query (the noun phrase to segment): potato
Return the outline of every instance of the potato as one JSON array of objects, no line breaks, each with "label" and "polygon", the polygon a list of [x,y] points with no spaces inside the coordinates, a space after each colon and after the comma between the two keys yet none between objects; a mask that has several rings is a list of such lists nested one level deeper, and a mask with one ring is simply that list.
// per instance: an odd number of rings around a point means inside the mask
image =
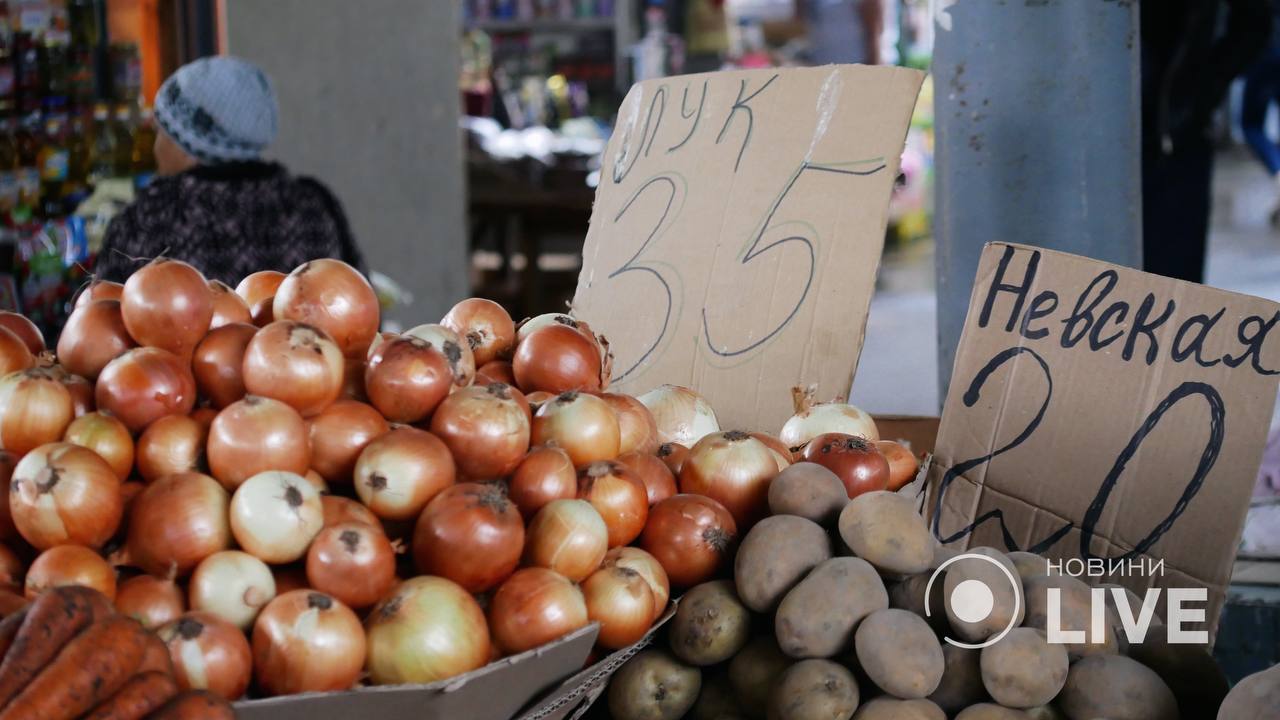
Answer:
[{"label": "potato", "polygon": [[[1014,565],[1003,553],[988,547],[970,549],[969,554],[984,555],[997,561],[1009,574],[992,562],[973,558],[964,558],[947,566],[944,587],[945,609],[950,626],[959,639],[969,643],[981,643],[1010,626],[1022,624],[1025,605],[1018,597],[1023,591],[1022,583]],[[962,584],[967,588],[986,589],[990,592],[992,603],[990,612],[977,620],[973,610],[954,606],[956,591]],[[960,597],[972,597],[972,593],[962,592]]]},{"label": "potato", "polygon": [[930,565],[930,570],[935,570],[945,562],[953,557],[962,554],[960,550],[954,548],[941,545],[935,545],[934,552]]},{"label": "potato", "polygon": [[858,556],[866,560],[882,572],[897,576],[910,575],[927,571],[933,560],[935,543],[922,516],[916,510],[915,503],[905,497],[889,491],[875,491],[860,495],[849,502],[840,515],[839,522],[840,535],[849,548]]},{"label": "potato", "polygon": [[754,639],[733,658],[729,665],[729,678],[740,707],[748,718],[762,719],[766,717],[768,702],[773,689],[783,673],[794,661],[783,654],[772,637],[761,636]]},{"label": "potato", "polygon": [[[1065,687],[1055,702],[1070,720],[1095,720],[1099,718],[1110,720],[1178,720],[1179,714],[1174,695],[1155,672],[1130,658],[1117,655],[1093,655],[1080,660],[1071,667]],[[1249,715],[1229,717],[1244,719]]]},{"label": "potato", "polygon": [[878,697],[864,704],[854,716],[852,720],[946,720],[946,714],[934,704],[927,700],[904,700],[888,697]]},{"label": "potato", "polygon": [[1234,720],[1248,718],[1257,718],[1274,717],[1275,710],[1280,707],[1280,664],[1246,677],[1233,688],[1222,704],[1217,716],[1218,720]]},{"label": "potato", "polygon": [[701,673],[698,668],[684,665],[664,651],[650,648],[642,651],[625,663],[611,679],[608,690],[608,707],[614,720],[678,720],[685,715],[697,700],[701,687]]},{"label": "potato", "polygon": [[849,500],[846,489],[838,476],[823,466],[809,462],[800,462],[787,467],[772,480],[769,487],[768,500],[771,514],[799,516],[824,526],[832,526]]},{"label": "potato", "polygon": [[719,670],[713,674],[705,675],[701,692],[689,716],[690,720],[746,720],[747,716],[740,708],[726,670]]},{"label": "potato", "polygon": [[[956,715],[955,720],[1028,720],[1027,714],[1020,710],[1012,709],[997,705],[984,703],[972,706]],[[1103,720],[1101,717],[1092,720]]]},{"label": "potato", "polygon": [[943,575],[933,582],[927,607],[930,611],[926,613],[925,593],[933,573],[929,572],[913,575],[889,586],[889,607],[906,610],[924,618],[938,635],[945,635],[950,628],[945,610],[945,570]]},{"label": "potato", "polygon": [[829,658],[850,647],[857,624],[873,612],[888,608],[888,596],[881,579],[872,566],[863,559],[842,557],[828,560],[819,565],[802,581],[784,597],[775,617],[775,630],[779,645],[784,653],[796,658]]},{"label": "potato", "polygon": [[1008,552],[1008,558],[1014,565],[1021,579],[1024,583],[1031,578],[1043,576],[1049,574],[1047,559],[1037,554],[1024,551]]},{"label": "potato", "polygon": [[732,581],[720,580],[701,584],[688,591],[678,604],[676,613],[671,621],[669,639],[672,651],[682,661],[697,666],[708,666],[728,660],[745,646],[750,636],[751,615],[735,594]]},{"label": "potato", "polygon": [[859,691],[853,676],[846,668],[828,660],[810,659],[792,665],[782,675],[772,691],[768,711],[768,720],[850,720],[859,703]]},{"label": "potato", "polygon": [[1003,706],[1022,709],[1044,705],[1052,701],[1065,685],[1069,667],[1068,654],[1063,645],[1050,645],[1043,631],[1024,627],[1016,628],[998,642],[982,649],[980,660],[981,673],[984,686],[993,699]]},{"label": "potato", "polygon": [[863,620],[855,634],[855,648],[859,665],[871,680],[884,691],[901,699],[922,699],[934,692],[940,683],[945,667],[945,661],[941,647],[933,632],[923,619],[904,610],[887,609],[875,612]]},{"label": "potato", "polygon": [[763,519],[748,532],[737,552],[734,575],[738,594],[745,606],[757,612],[768,612],[775,608],[785,595],[817,565],[832,557],[829,538],[823,528],[812,521],[797,516],[781,515]]},{"label": "potato", "polygon": [[1060,615],[1058,625],[1061,631],[1087,631],[1083,643],[1069,643],[1065,645],[1071,662],[1085,656],[1117,654],[1120,650],[1115,628],[1106,623],[1103,628],[1104,636],[1102,642],[1093,642],[1091,626],[1093,601],[1091,587],[1075,577],[1054,574],[1030,579],[1025,585],[1027,607],[1024,626],[1048,632],[1048,606],[1050,591],[1056,589],[1059,594]]},{"label": "potato", "polygon": [[1218,664],[1204,646],[1188,644],[1169,644],[1166,630],[1162,626],[1157,633],[1148,631],[1144,644],[1131,646],[1129,656],[1155,671],[1174,693],[1182,718],[1213,718],[1230,690],[1229,681]]},{"label": "potato", "polygon": [[954,714],[971,705],[976,704],[988,699],[988,695],[983,682],[980,664],[981,650],[963,648],[945,642],[942,646],[945,663],[945,667],[942,679],[938,687],[928,698],[948,714]]}]

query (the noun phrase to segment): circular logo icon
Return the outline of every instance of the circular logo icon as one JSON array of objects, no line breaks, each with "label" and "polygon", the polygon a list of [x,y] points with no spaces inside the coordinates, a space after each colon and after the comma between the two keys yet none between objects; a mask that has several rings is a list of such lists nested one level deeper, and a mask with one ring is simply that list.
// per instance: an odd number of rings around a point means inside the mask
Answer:
[{"label": "circular logo icon", "polygon": [[[925,589],[925,617],[931,617],[933,613],[930,602],[933,584],[950,564],[963,560],[978,560],[992,564],[1004,574],[1014,591],[1014,608],[1008,624],[1004,629],[981,643],[972,644],[944,636],[946,642],[957,647],[969,649],[980,649],[996,644],[1016,626],[1021,600],[1020,583],[1008,569],[996,559],[986,555],[975,553],[964,553],[944,561],[931,575]],[[995,592],[985,583],[976,579],[968,579],[956,584],[946,601],[957,620],[966,623],[979,623],[990,617],[995,608]]]}]

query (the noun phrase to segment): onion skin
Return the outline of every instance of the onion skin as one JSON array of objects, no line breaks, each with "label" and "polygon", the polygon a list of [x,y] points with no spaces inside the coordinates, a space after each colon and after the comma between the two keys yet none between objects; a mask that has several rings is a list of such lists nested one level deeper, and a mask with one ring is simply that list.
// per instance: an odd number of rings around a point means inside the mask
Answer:
[{"label": "onion skin", "polygon": [[793,391],[797,413],[785,423],[778,436],[780,441],[787,447],[795,451],[820,435],[828,433],[840,433],[856,436],[872,442],[879,440],[879,433],[871,416],[855,406],[840,402],[814,404],[812,398],[813,390],[805,391],[795,387]]},{"label": "onion skin", "polygon": [[606,393],[599,396],[614,409],[618,417],[620,432],[619,455],[633,452],[651,455],[656,453],[660,445],[656,423],[651,412],[639,400],[632,396],[612,393]]},{"label": "onion skin", "polygon": [[339,400],[318,415],[307,421],[312,452],[309,465],[331,485],[351,485],[355,466],[361,452],[374,440],[390,430],[388,423],[377,410],[367,404],[350,400]]},{"label": "onion skin", "polygon": [[253,657],[247,640],[238,628],[215,615],[203,612],[190,612],[160,628],[157,634],[168,648],[174,668],[175,679],[183,690],[206,689],[227,701],[235,701],[244,695],[250,681]]},{"label": "onion skin", "polygon": [[667,465],[655,455],[633,452],[618,456],[617,462],[627,467],[644,485],[649,507],[678,493],[675,477]]},{"label": "onion skin", "polygon": [[249,324],[231,323],[212,330],[203,338],[194,351],[192,366],[193,375],[200,393],[205,398],[216,408],[221,409],[243,398],[246,394],[242,370],[245,351],[258,329]]},{"label": "onion skin", "polygon": [[20,457],[42,445],[59,440],[74,417],[74,409],[70,392],[48,369],[33,368],[0,377],[0,447]]},{"label": "onion skin", "polygon": [[473,386],[457,390],[443,401],[431,419],[430,430],[448,446],[456,462],[459,474],[464,478],[482,480],[504,477],[514,471],[526,454],[530,441],[530,422],[523,401],[510,386],[495,383],[485,386]]},{"label": "onion skin", "polygon": [[351,608],[360,609],[373,605],[388,594],[395,584],[395,551],[381,529],[358,523],[347,523],[329,527],[321,531],[312,542],[307,554],[306,569],[308,581],[311,587],[331,595]]},{"label": "onion skin", "polygon": [[73,544],[96,548],[108,541],[119,526],[123,511],[119,480],[109,465],[91,450],[67,443],[51,443],[39,447],[26,455],[13,470],[9,494],[10,510],[15,526],[23,538],[34,547],[44,550],[56,545]]},{"label": "onion skin", "polygon": [[277,399],[295,408],[304,417],[310,417],[320,413],[340,397],[344,381],[344,360],[338,345],[321,329],[294,321],[277,320],[258,331],[245,349],[242,370],[246,391],[250,394]]},{"label": "onion skin", "polygon": [[531,519],[535,513],[554,499],[576,499],[578,486],[577,473],[570,457],[564,450],[557,447],[545,446],[532,449],[510,478],[508,494],[526,520]]},{"label": "onion skin", "polygon": [[366,278],[348,264],[335,259],[316,259],[303,264],[290,273],[282,282],[275,293],[272,308],[273,316],[278,320],[293,320],[319,328],[332,338],[343,356],[358,356],[368,348],[379,328],[380,305],[375,292]]},{"label": "onion skin", "polygon": [[105,299],[120,300],[123,294],[124,286],[119,283],[95,279],[83,286],[78,293],[74,305],[74,309],[78,309],[92,302]]},{"label": "onion skin", "polygon": [[234,290],[245,302],[250,308],[264,301],[273,299],[280,285],[286,277],[284,273],[269,270],[256,272],[244,277]]},{"label": "onion skin", "polygon": [[626,466],[620,463],[604,461],[589,464],[578,473],[579,498],[590,502],[605,522],[608,532],[608,543],[610,548],[628,545],[640,535],[647,519],[649,506],[646,488],[641,480]]},{"label": "onion skin", "polygon": [[213,554],[201,561],[192,574],[189,584],[189,597],[192,610],[209,612],[244,630],[249,630],[260,611],[277,593],[276,581],[269,567],[258,558],[239,550],[225,550]]},{"label": "onion skin", "polygon": [[611,460],[617,457],[620,441],[620,433],[616,414],[606,402],[598,397],[583,393],[565,392],[552,401],[541,406],[533,419],[531,442],[536,445],[552,444],[564,448],[578,468],[600,460]]},{"label": "onion skin", "polygon": [[572,390],[585,391],[598,391],[602,389],[602,372],[600,351],[596,342],[575,329],[556,323],[536,330],[517,346],[512,364],[517,386],[526,391],[539,390],[560,393]]},{"label": "onion skin", "polygon": [[259,686],[267,695],[282,695],[306,692],[338,691],[353,687],[360,676],[366,657],[366,636],[358,618],[352,610],[330,596],[313,590],[296,590],[281,595],[266,606],[255,622],[252,637],[255,676]]},{"label": "onion skin", "polygon": [[779,439],[766,433],[758,432],[750,432],[750,436],[761,442],[773,452],[778,468],[779,473],[795,461],[794,454]]},{"label": "onion skin", "polygon": [[12,332],[26,347],[32,356],[38,356],[46,350],[46,345],[42,332],[30,319],[18,313],[7,311],[0,311],[0,327]]},{"label": "onion skin", "polygon": [[678,443],[690,448],[705,435],[720,431],[715,412],[702,396],[683,386],[663,385],[636,398],[650,410],[656,424],[659,443]]},{"label": "onion skin", "polygon": [[82,376],[67,373],[63,370],[59,380],[68,391],[71,397],[73,405],[73,417],[80,417],[95,410],[94,387]]},{"label": "onion skin", "polygon": [[651,508],[649,520],[641,537],[640,546],[660,561],[673,587],[691,587],[714,577],[732,556],[737,540],[737,527],[730,512],[716,501],[700,495],[680,494],[663,501]]},{"label": "onion skin", "polygon": [[444,354],[425,341],[412,337],[401,337],[387,343],[382,350],[382,361],[374,366],[365,368],[365,387],[371,403],[390,422],[410,424],[425,420],[454,388],[454,375]]},{"label": "onion skin", "polygon": [[72,421],[64,433],[63,441],[91,449],[108,463],[121,481],[127,480],[133,468],[135,453],[134,441],[127,428],[117,419],[108,413],[92,412],[81,416]]},{"label": "onion skin", "polygon": [[6,375],[10,373],[28,369],[36,365],[36,359],[21,338],[7,328],[0,327],[0,375]]},{"label": "onion skin", "polygon": [[525,564],[550,569],[578,583],[587,577],[599,567],[608,550],[608,528],[597,510],[585,500],[554,500],[539,510],[527,527],[524,560]]},{"label": "onion skin", "polygon": [[890,467],[890,476],[886,490],[897,491],[915,479],[919,466],[919,460],[904,446],[894,441],[882,440],[874,443],[876,447],[884,456]]},{"label": "onion skin", "polygon": [[207,446],[207,459],[213,476],[229,490],[234,490],[250,477],[269,470],[280,470],[302,475],[309,469],[310,459],[308,427],[300,415],[291,407],[280,401],[252,395],[230,405],[219,413],[210,428]]},{"label": "onion skin", "polygon": [[380,518],[386,520],[410,520],[416,517],[432,499],[456,481],[456,468],[446,445],[431,433],[402,425],[370,442],[359,456],[353,473],[356,492],[362,502]]},{"label": "onion skin", "polygon": [[803,452],[803,459],[823,466],[835,473],[843,483],[851,499],[863,493],[887,489],[890,476],[890,468],[888,462],[873,443],[860,437],[839,433],[827,433],[814,438],[806,446]]},{"label": "onion skin", "polygon": [[109,411],[121,420],[133,433],[139,433],[158,418],[174,414],[185,415],[190,413],[195,404],[196,389],[189,362],[165,350],[153,347],[143,347],[130,350],[111,361],[99,375],[95,390],[96,405],[99,409]]},{"label": "onion skin", "polygon": [[[423,324],[402,333],[406,336],[416,337],[429,343],[443,354],[450,365],[454,378],[455,387],[465,387],[477,382],[477,367],[470,345],[451,329],[439,324]],[[514,385],[514,380],[493,380],[480,383],[485,384],[496,381]]]},{"label": "onion skin", "polygon": [[441,324],[457,333],[471,347],[477,367],[507,355],[515,343],[515,330],[514,323],[505,309],[493,301],[481,298],[468,298],[455,305],[442,320]]},{"label": "onion skin", "polygon": [[443,578],[420,575],[398,585],[391,595],[376,606],[367,618],[368,669],[373,684],[429,683],[463,674],[487,664],[490,652],[490,633],[482,610],[473,597],[457,584]]},{"label": "onion skin", "polygon": [[749,528],[768,514],[768,485],[779,471],[774,451],[745,432],[729,431],[707,435],[693,447],[681,471],[679,486],[682,493],[703,495],[717,501],[729,510],[738,528]]},{"label": "onion skin", "polygon": [[157,577],[185,576],[207,557],[231,546],[232,536],[228,520],[229,499],[226,490],[212,478],[198,473],[183,473],[162,478],[149,485],[132,503],[126,546],[129,563]]},{"label": "onion skin", "polygon": [[348,498],[332,495],[326,495],[321,497],[323,513],[323,527],[327,528],[346,523],[358,523],[365,524],[382,531],[382,525],[378,518],[364,505]]},{"label": "onion skin", "polygon": [[109,600],[114,600],[116,593],[116,581],[114,569],[99,555],[91,549],[78,545],[58,545],[44,551],[37,557],[28,570],[25,583],[25,597],[32,601],[41,593],[52,588],[74,585],[92,588],[102,593]]},{"label": "onion skin", "polygon": [[13,471],[18,462],[19,458],[12,453],[0,450],[0,488],[5,489],[0,494],[0,540],[7,542],[12,541],[19,537],[10,510],[10,494],[9,490]]},{"label": "onion skin", "polygon": [[598,569],[580,587],[585,600],[589,620],[601,623],[597,642],[602,647],[610,649],[621,649],[638,642],[647,632],[653,620],[655,599],[647,581],[635,570],[626,567],[615,566]]},{"label": "onion skin", "polygon": [[95,380],[109,362],[138,345],[125,329],[119,300],[99,300],[74,311],[68,320],[58,340],[57,353],[60,363],[70,372]]},{"label": "onion skin", "polygon": [[665,570],[657,559],[646,551],[636,547],[625,546],[610,550],[602,563],[601,568],[621,567],[636,571],[649,586],[653,599],[654,612],[652,621],[656,621],[665,612],[670,596],[670,582]]},{"label": "onion skin", "polygon": [[454,581],[471,593],[482,593],[494,587],[511,575],[519,564],[524,547],[525,529],[521,515],[500,486],[464,483],[449,488],[438,494],[424,509],[415,526],[413,538],[413,553],[417,568],[422,574],[439,576]]},{"label": "onion skin", "polygon": [[229,324],[236,323],[250,324],[252,320],[249,305],[227,285],[217,280],[213,280],[208,282],[213,309],[213,313],[208,330],[212,330]]},{"label": "onion skin", "polygon": [[153,482],[165,476],[185,472],[203,472],[206,444],[208,432],[198,421],[188,416],[173,415],[161,418],[151,424],[142,434],[137,443],[136,457],[138,472],[147,482]]},{"label": "onion skin", "polygon": [[208,331],[213,315],[213,299],[206,280],[198,270],[184,262],[161,257],[133,273],[125,283],[121,299],[122,318],[130,336],[141,345],[163,349],[183,358],[189,358],[195,346]]},{"label": "onion skin", "polygon": [[489,617],[494,642],[504,654],[516,654],[544,645],[583,627],[589,622],[586,605],[581,591],[565,577],[544,568],[526,568],[516,572],[497,590],[490,604]]},{"label": "onion skin", "polygon": [[496,382],[513,386],[517,385],[511,363],[503,360],[493,360],[477,370],[476,375],[476,382],[480,384],[488,384]]},{"label": "onion skin", "polygon": [[173,581],[145,575],[139,575],[120,583],[115,594],[115,608],[121,614],[133,618],[141,623],[147,630],[154,630],[180,617],[185,611],[185,598],[182,592]]},{"label": "onion skin", "polygon": [[660,445],[656,456],[663,461],[675,477],[679,477],[684,463],[688,456],[689,451],[688,447],[679,443],[665,443]]},{"label": "onion skin", "polygon": [[241,548],[268,563],[281,564],[295,561],[303,557],[313,539],[323,527],[323,508],[318,491],[302,477],[291,472],[269,471],[254,475],[238,487],[232,498],[230,508],[230,525],[232,534]]}]

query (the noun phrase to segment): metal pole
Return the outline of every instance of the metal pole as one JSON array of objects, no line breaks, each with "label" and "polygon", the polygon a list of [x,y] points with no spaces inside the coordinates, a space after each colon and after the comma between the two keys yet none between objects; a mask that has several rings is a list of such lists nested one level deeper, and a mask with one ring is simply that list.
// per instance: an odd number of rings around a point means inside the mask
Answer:
[{"label": "metal pole", "polygon": [[936,261],[940,397],[944,399],[983,244],[993,241],[1008,241],[1056,249],[1133,267],[1141,267],[1141,186],[1139,10],[1137,0],[935,0],[935,45],[933,63],[936,129],[937,206]]}]

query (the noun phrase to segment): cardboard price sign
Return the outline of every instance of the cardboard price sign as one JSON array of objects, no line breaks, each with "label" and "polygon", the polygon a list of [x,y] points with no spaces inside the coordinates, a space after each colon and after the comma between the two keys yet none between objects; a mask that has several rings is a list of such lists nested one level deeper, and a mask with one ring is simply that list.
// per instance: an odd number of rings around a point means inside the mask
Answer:
[{"label": "cardboard price sign", "polygon": [[792,412],[791,386],[817,382],[820,399],[847,394],[855,368],[885,233],[888,203],[922,73],[901,68],[829,66],[820,68],[740,71],[678,77],[639,83],[627,94],[604,158],[574,303],[575,313],[609,338],[615,355],[613,382],[623,392],[642,393],[661,383],[687,384],[705,395],[716,410],[722,426],[777,431]]},{"label": "cardboard price sign", "polygon": [[[929,479],[930,526],[943,543],[1038,552],[1057,559],[1077,558],[1129,572],[1109,577],[1081,577],[1087,582],[1119,582],[1142,594],[1147,587],[1209,589],[1204,625],[1213,636],[1269,426],[1280,373],[1280,339],[1270,339],[1280,317],[1277,303],[1160,277],[1068,254],[1016,245],[990,244],[984,251],[958,351]],[[1154,577],[1133,568],[1152,567],[1163,559],[1163,572]]]}]

